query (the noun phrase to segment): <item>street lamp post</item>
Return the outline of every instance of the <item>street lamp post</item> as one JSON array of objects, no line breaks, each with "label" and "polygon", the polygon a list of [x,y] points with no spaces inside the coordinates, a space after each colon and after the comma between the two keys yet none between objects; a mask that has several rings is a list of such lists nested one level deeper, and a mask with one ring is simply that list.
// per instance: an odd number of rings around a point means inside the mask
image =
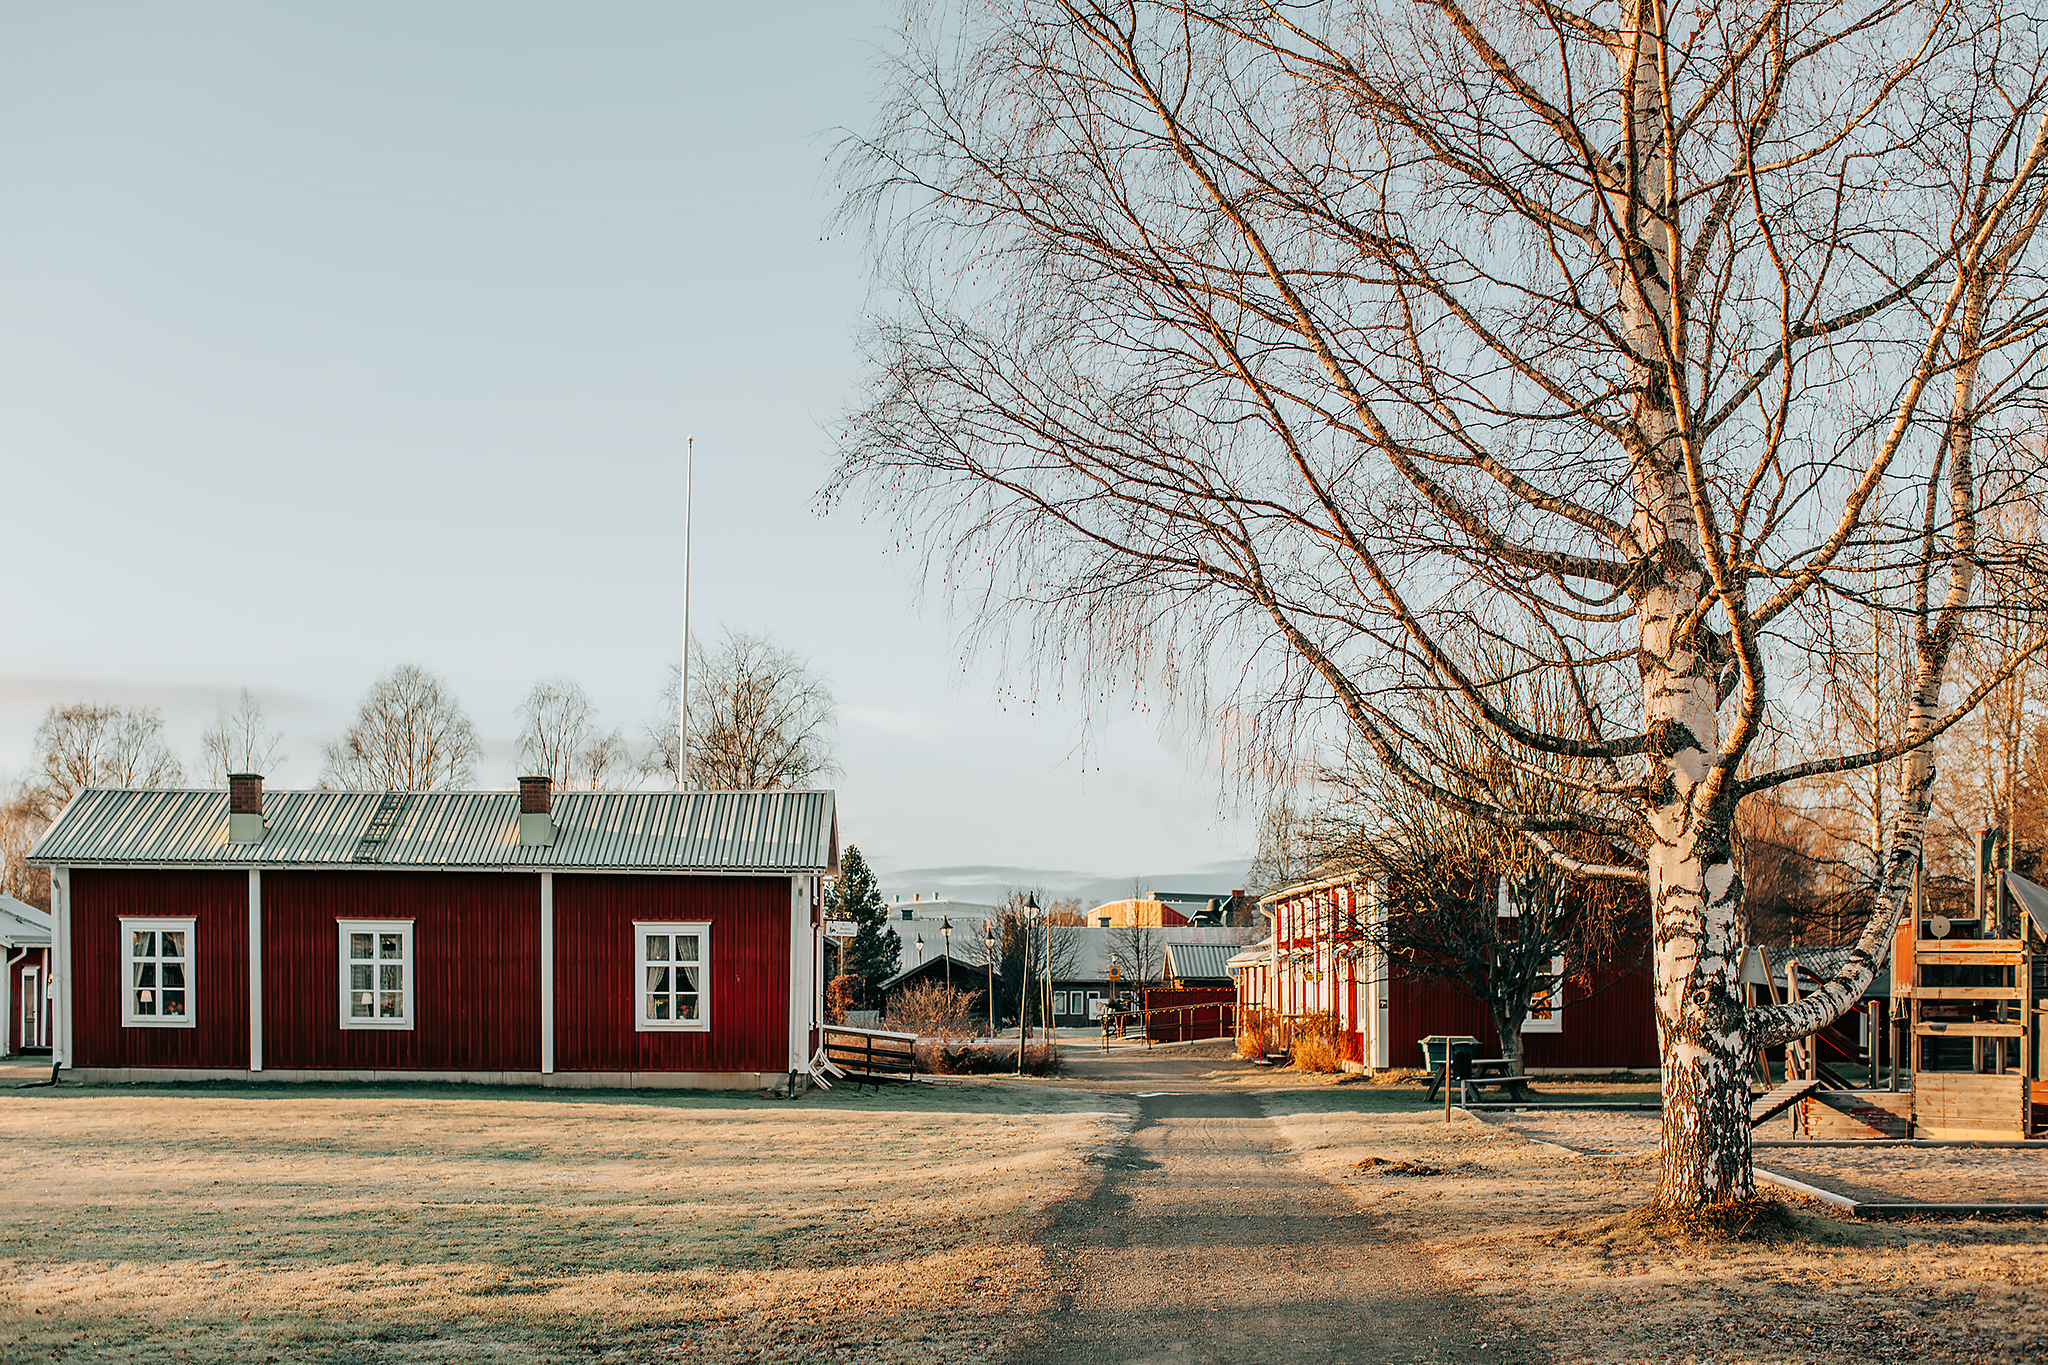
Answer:
[{"label": "street lamp post", "polygon": [[1019,1011],[1019,1044],[1018,1075],[1024,1075],[1026,1039],[1029,1000],[1034,984],[1029,938],[1030,923],[1037,918],[1039,911],[1034,895],[1028,897],[1020,923],[1021,949]]},{"label": "street lamp post", "polygon": [[942,916],[941,929],[944,950],[946,957],[945,975],[946,987],[950,993],[950,940],[952,929],[949,918]]},{"label": "street lamp post", "polygon": [[920,932],[915,938],[914,941],[918,956],[918,963],[921,968],[922,965],[923,953],[925,944]]},{"label": "street lamp post", "polygon": [[993,987],[993,969],[995,958],[994,942],[989,921],[985,919],[982,923],[985,962],[987,969],[987,994],[986,998],[989,1022],[989,1036],[993,1039],[997,1032],[994,994]]}]

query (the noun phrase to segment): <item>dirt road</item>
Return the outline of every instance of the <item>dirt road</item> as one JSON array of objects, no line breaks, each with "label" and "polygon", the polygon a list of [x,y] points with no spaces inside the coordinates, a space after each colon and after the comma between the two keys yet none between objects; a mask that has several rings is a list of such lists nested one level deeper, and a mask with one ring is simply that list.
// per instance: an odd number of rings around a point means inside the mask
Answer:
[{"label": "dirt road", "polygon": [[1122,1070],[1106,1063],[1087,1067],[1083,1083],[1130,1092],[1133,1080],[1171,1093],[1136,1091],[1142,1110],[1136,1127],[1106,1161],[1096,1186],[1056,1207],[1045,1241],[1057,1288],[1036,1341],[1012,1358],[1023,1362],[1234,1363],[1539,1361],[1445,1282],[1428,1259],[1357,1211],[1343,1191],[1299,1167],[1264,1112],[1259,1093],[1205,1086],[1194,1074],[1214,1066],[1158,1057]]}]

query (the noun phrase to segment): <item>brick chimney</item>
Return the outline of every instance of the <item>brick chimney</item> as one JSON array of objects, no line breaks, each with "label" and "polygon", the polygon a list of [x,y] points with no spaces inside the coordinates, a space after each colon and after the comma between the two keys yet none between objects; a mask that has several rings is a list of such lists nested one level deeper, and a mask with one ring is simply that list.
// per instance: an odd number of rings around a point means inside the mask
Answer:
[{"label": "brick chimney", "polygon": [[555,828],[551,812],[551,777],[544,775],[530,775],[519,778],[520,815],[519,820],[519,843],[524,846],[550,846],[554,843]]},{"label": "brick chimney", "polygon": [[263,775],[251,773],[229,774],[229,843],[261,843],[265,836],[263,813]]}]

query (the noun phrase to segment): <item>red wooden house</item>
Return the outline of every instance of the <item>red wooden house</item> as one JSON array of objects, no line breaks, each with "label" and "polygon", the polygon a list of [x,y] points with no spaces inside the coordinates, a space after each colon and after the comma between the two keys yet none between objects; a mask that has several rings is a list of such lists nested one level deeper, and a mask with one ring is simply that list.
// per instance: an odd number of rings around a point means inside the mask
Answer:
[{"label": "red wooden house", "polygon": [[48,1053],[50,1040],[47,991],[52,933],[48,914],[16,898],[0,895],[0,960],[6,964],[0,975],[0,1055],[31,1055]]},{"label": "red wooden house", "polygon": [[[1431,1035],[1476,1036],[1485,1055],[1498,1055],[1499,1039],[1484,1005],[1443,982],[1403,977],[1374,946],[1384,914],[1371,883],[1346,876],[1287,888],[1262,899],[1260,910],[1272,920],[1272,937],[1230,959],[1241,1011],[1266,1009],[1288,1020],[1316,1013],[1335,1016],[1344,1062],[1365,1071],[1423,1065],[1418,1041]],[[1606,972],[1576,992],[1564,984],[1533,1006],[1523,1030],[1525,1068],[1536,1073],[1602,1072],[1660,1067],[1651,982],[1647,970]]]},{"label": "red wooden house", "polygon": [[765,1087],[809,1066],[818,1051],[820,877],[837,869],[836,819],[832,792],[552,793],[546,778],[523,779],[520,792],[263,792],[261,777],[236,776],[229,791],[85,790],[30,853],[53,873],[55,1061],[89,1081],[263,1077],[285,1080],[407,1078],[582,1086]]}]

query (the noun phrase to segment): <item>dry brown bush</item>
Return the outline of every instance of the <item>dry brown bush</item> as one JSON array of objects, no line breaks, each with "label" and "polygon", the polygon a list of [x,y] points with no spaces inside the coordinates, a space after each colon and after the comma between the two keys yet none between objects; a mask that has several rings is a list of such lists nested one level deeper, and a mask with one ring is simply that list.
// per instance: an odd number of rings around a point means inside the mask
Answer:
[{"label": "dry brown bush", "polygon": [[[948,1040],[924,1036],[914,1046],[918,1070],[928,1075],[1016,1074],[1016,1052],[978,1040]],[[1030,1041],[1024,1051],[1024,1073],[1036,1076],[1059,1075],[1063,1066],[1063,1058],[1056,1039]]]},{"label": "dry brown bush", "polygon": [[921,1038],[951,1040],[976,1036],[980,1031],[980,1019],[974,1007],[978,996],[955,990],[935,982],[913,983],[899,991],[890,999],[886,1015],[887,1026],[894,1030],[917,1033]]},{"label": "dry brown bush", "polygon": [[826,994],[826,1008],[830,1022],[834,1024],[844,1024],[847,1010],[859,1008],[865,987],[863,979],[853,974],[840,974],[828,983]]},{"label": "dry brown bush", "polygon": [[1286,1050],[1282,1021],[1271,1011],[1260,1009],[1247,1009],[1242,1012],[1237,1038],[1237,1055],[1242,1058],[1255,1059],[1280,1053]]},{"label": "dry brown bush", "polygon": [[1293,1065],[1298,1070],[1334,1073],[1343,1070],[1338,1024],[1335,1014],[1323,1012],[1304,1015],[1295,1026],[1291,1051]]}]

